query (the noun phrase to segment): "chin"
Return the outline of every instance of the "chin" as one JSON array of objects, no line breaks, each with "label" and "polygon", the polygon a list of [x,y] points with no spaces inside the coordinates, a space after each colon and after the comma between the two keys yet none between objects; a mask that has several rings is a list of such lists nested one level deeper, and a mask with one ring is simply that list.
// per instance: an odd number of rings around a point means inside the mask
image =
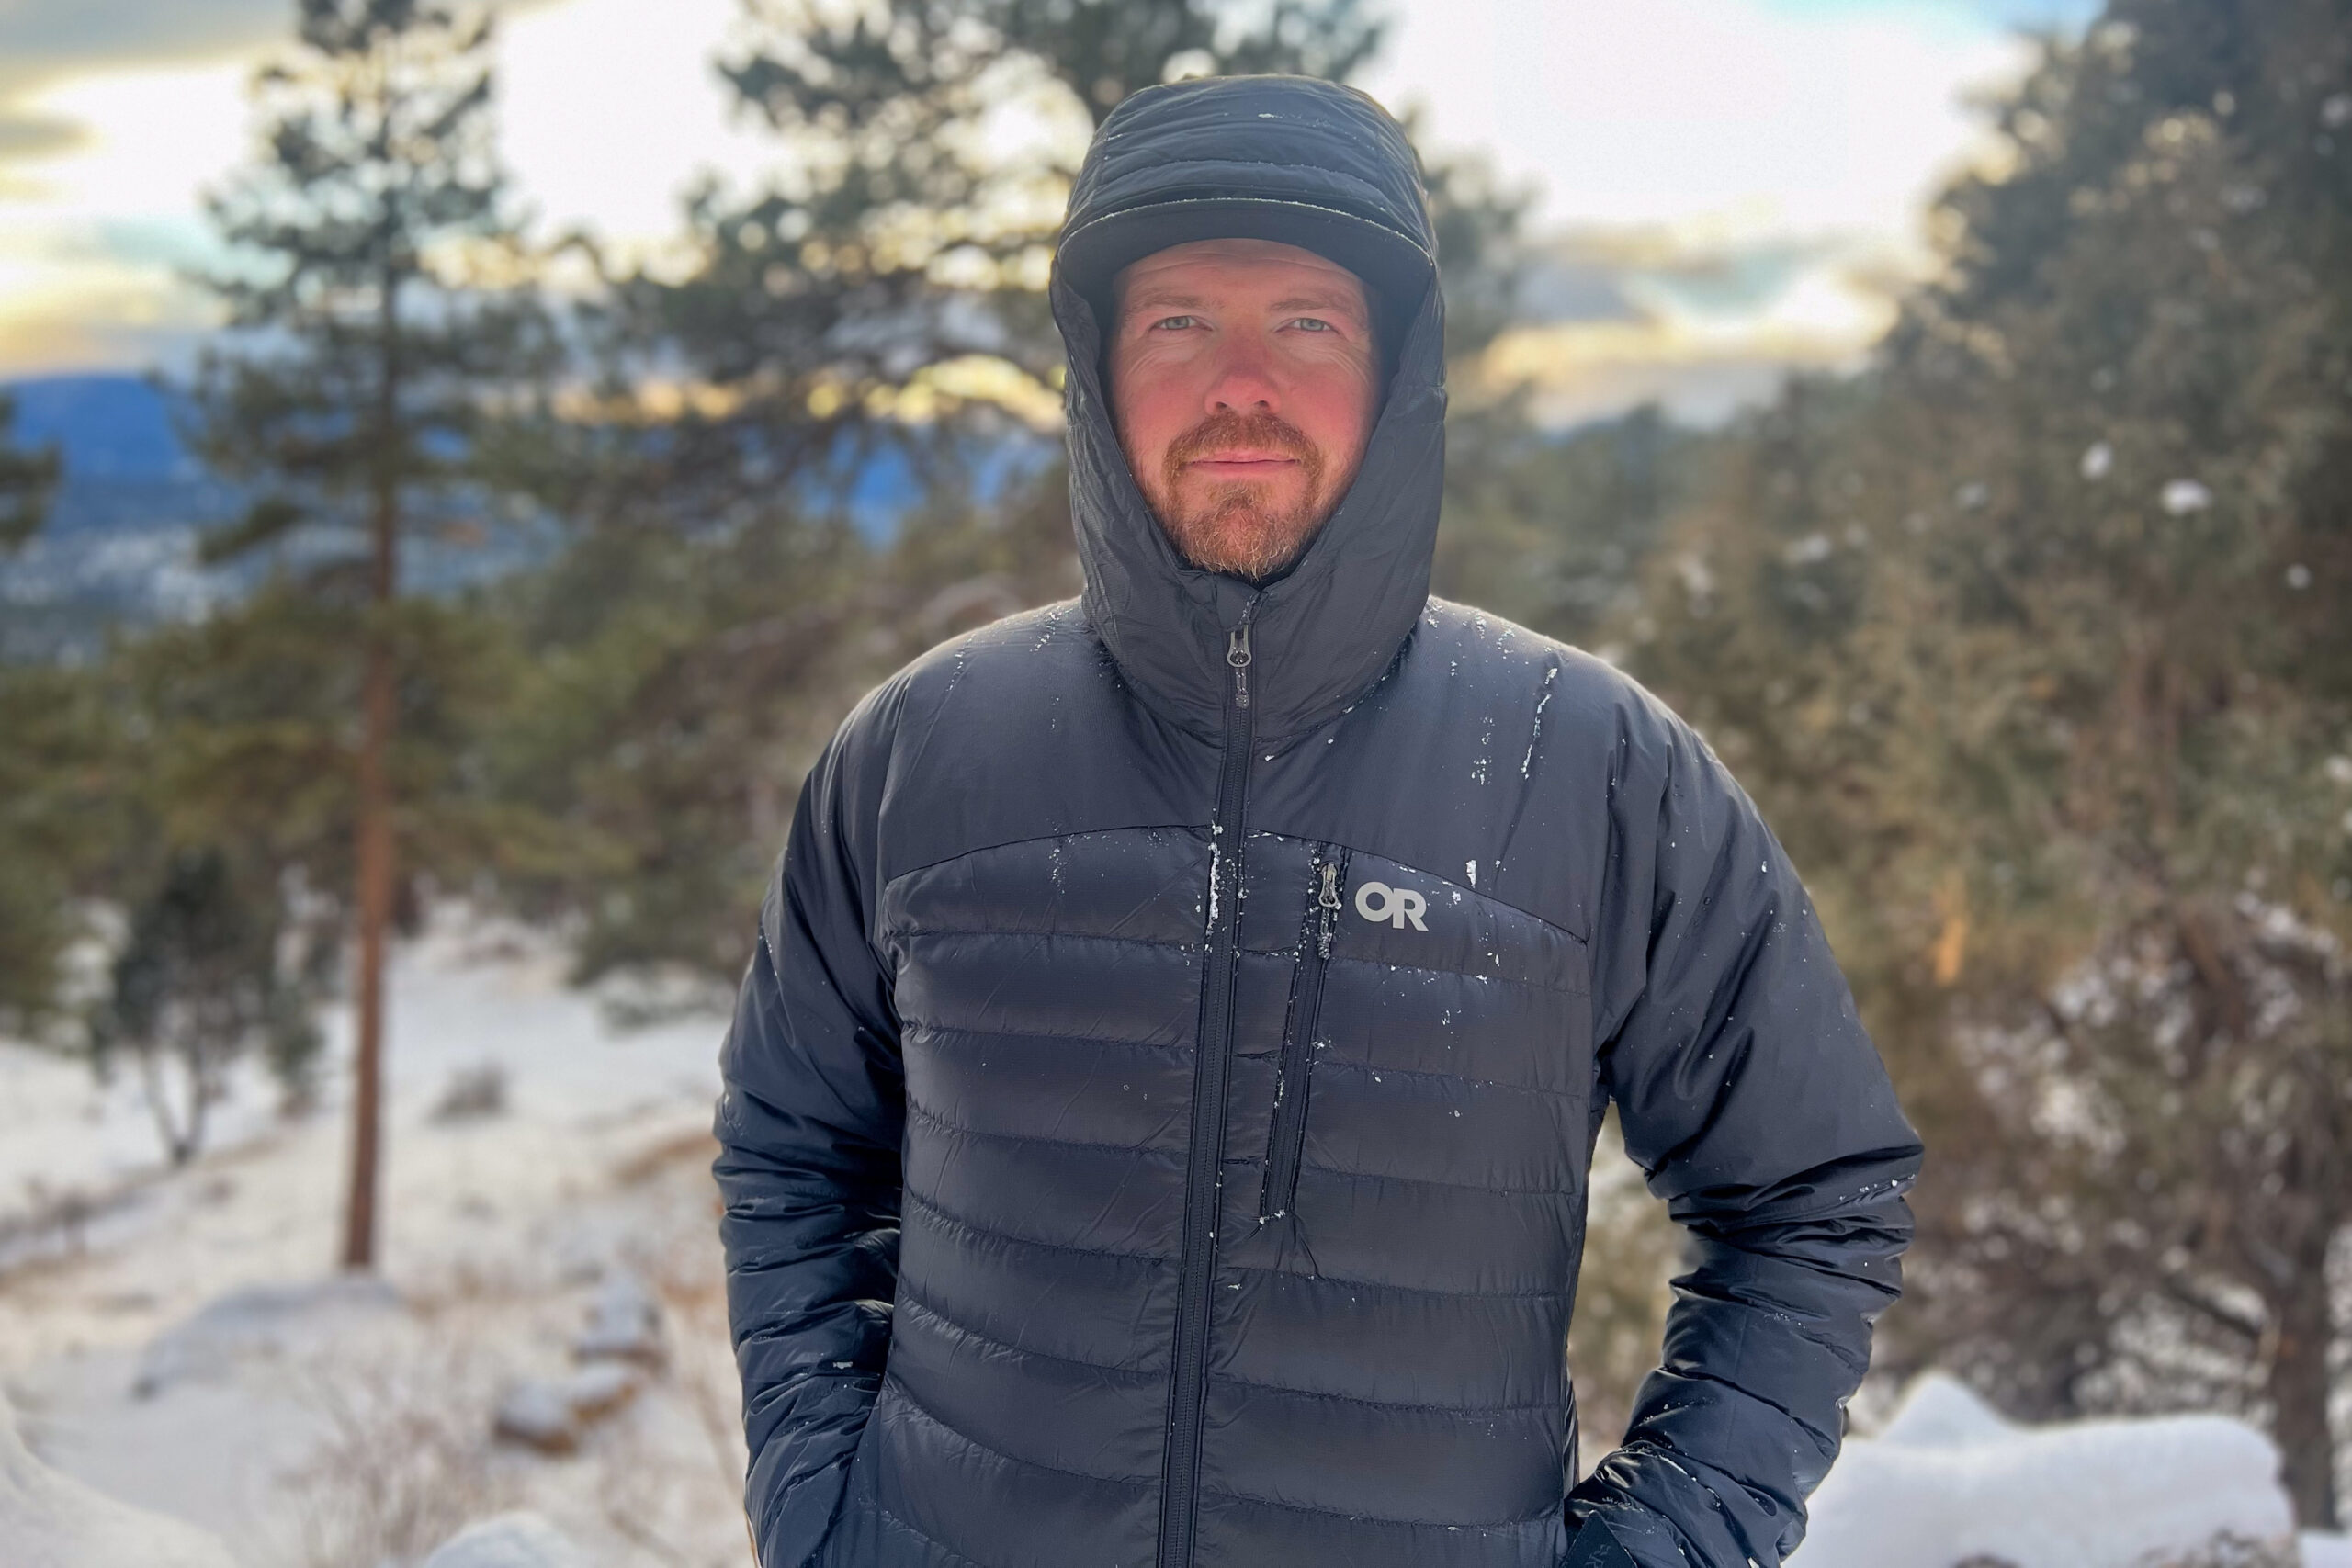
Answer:
[{"label": "chin", "polygon": [[1178,536],[1179,550],[1197,566],[1254,580],[1261,579],[1289,565],[1311,539],[1317,525],[1281,520],[1252,519],[1245,524],[1222,519],[1204,527],[1182,531]]},{"label": "chin", "polygon": [[1184,503],[1170,509],[1157,496],[1147,497],[1181,555],[1193,566],[1258,581],[1294,561],[1322,524],[1327,507],[1307,487],[1282,486],[1282,493],[1266,493],[1274,487],[1260,484],[1217,486],[1211,492],[1183,495]]}]

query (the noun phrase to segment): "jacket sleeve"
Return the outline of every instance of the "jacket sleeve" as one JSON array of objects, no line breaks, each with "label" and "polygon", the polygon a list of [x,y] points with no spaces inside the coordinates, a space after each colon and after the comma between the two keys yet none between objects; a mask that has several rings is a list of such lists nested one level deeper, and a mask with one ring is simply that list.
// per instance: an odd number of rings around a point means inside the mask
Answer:
[{"label": "jacket sleeve", "polygon": [[729,1312],[742,1387],[749,1463],[745,1505],[761,1568],[804,1568],[821,1548],[844,1494],[852,1459],[879,1389],[890,1333],[899,1251],[904,1096],[899,1039],[888,969],[869,941],[876,863],[874,842],[884,756],[861,739],[875,705],[870,699],[834,739],[804,785],[779,870],[766,892],[756,942],[721,1055],[721,1092],[715,1121]]},{"label": "jacket sleeve", "polygon": [[1611,795],[1610,852],[1593,931],[1594,1005],[1604,1090],[1617,1102],[1626,1148],[1687,1234],[1686,1271],[1675,1280],[1661,1363],[1642,1383],[1624,1443],[1570,1495],[1568,1515],[1581,1525],[1597,1518],[1640,1568],[1776,1568],[1804,1540],[1806,1502],[1841,1447],[1844,1406],[1867,1370],[1872,1322],[1900,1293],[1899,1257],[1912,1235],[1906,1192],[1922,1156],[1799,878],[1752,803],[1696,734],[1643,694],[1621,708]]}]

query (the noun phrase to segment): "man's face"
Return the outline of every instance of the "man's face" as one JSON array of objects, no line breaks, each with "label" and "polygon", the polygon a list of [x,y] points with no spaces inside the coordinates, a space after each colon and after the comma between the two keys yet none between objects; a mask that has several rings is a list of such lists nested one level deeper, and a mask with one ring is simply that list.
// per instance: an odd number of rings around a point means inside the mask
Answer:
[{"label": "man's face", "polygon": [[1356,472],[1377,409],[1377,359],[1365,289],[1354,274],[1306,250],[1269,240],[1197,241],[1156,253],[1125,267],[1116,279],[1109,363],[1111,400],[1120,439],[1143,493],[1180,553],[1196,566],[1261,581],[1293,561],[1344,495]]}]

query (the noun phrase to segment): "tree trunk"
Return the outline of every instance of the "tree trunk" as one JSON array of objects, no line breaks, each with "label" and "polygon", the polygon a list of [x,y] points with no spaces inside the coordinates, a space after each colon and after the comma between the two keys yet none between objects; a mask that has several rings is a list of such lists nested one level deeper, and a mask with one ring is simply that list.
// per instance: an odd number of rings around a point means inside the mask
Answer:
[{"label": "tree trunk", "polygon": [[382,1051],[385,1024],[384,964],[396,874],[390,758],[396,713],[397,676],[390,615],[397,592],[399,494],[394,441],[398,417],[397,286],[388,277],[381,294],[382,373],[379,394],[376,475],[372,496],[370,595],[362,692],[364,728],[358,758],[356,838],[358,965],[350,1170],[341,1261],[347,1270],[375,1267],[381,1109]]},{"label": "tree trunk", "polygon": [[167,1074],[163,1066],[167,1047],[150,1040],[137,1051],[143,1095],[158,1130],[169,1163],[175,1169],[188,1164],[196,1153],[195,1136],[175,1123],[170,1102]]},{"label": "tree trunk", "polygon": [[2273,1408],[2273,1436],[2281,1450],[2283,1476],[2301,1529],[2332,1530],[2340,1528],[2335,1484],[2335,1444],[2330,1425],[2328,1362],[2332,1328],[2326,1267],[2326,1238],[2322,1236],[2316,1257],[2303,1258],[2291,1289],[2270,1303],[2278,1327],[2269,1364],[2267,1393]]},{"label": "tree trunk", "polygon": [[[379,618],[368,637],[363,694],[364,731],[358,762],[356,842],[358,944],[356,1030],[350,1174],[342,1256],[345,1269],[365,1269],[374,1267],[384,1020],[383,968],[394,873],[387,757],[392,725],[394,685],[391,653]],[[380,614],[386,607],[386,596],[379,593],[374,606]]]}]

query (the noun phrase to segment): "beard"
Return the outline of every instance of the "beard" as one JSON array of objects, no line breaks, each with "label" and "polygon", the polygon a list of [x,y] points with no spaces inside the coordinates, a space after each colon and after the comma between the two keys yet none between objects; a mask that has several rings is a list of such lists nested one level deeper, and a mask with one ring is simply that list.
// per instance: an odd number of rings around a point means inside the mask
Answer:
[{"label": "beard", "polygon": [[[1335,502],[1325,455],[1294,426],[1267,412],[1250,416],[1229,410],[1205,421],[1171,443],[1158,470],[1142,488],[1163,529],[1181,555],[1193,566],[1261,582],[1295,561],[1328,517]],[[1290,480],[1184,481],[1185,465],[1224,447],[1245,446],[1282,452],[1296,461],[1295,490]]]}]

